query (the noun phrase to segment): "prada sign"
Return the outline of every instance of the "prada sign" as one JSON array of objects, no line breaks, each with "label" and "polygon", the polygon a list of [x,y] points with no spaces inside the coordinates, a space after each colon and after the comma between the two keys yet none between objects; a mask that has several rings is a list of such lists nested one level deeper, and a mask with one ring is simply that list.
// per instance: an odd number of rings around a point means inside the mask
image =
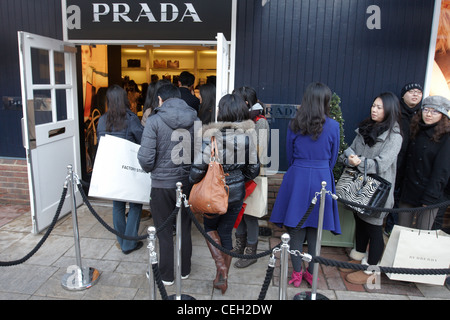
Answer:
[{"label": "prada sign", "polygon": [[64,31],[65,40],[73,42],[102,42],[154,40],[159,41],[169,40],[174,41],[214,41],[218,32],[222,33],[230,40],[232,17],[232,0],[115,0],[62,0]]}]

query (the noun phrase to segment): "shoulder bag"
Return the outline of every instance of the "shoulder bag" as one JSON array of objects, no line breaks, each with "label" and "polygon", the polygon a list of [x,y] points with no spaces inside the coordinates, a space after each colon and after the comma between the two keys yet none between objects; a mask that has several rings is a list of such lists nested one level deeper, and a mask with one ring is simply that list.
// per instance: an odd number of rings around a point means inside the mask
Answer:
[{"label": "shoulder bag", "polygon": [[[384,179],[378,175],[379,170],[377,161],[375,160],[377,174],[371,174],[367,174],[367,158],[365,158],[364,173],[360,172],[356,169],[345,167],[344,171],[336,184],[336,195],[341,199],[361,205],[379,208],[383,208],[388,198],[391,187],[391,183]],[[377,216],[382,212],[345,204],[351,209],[366,215]]]},{"label": "shoulder bag", "polygon": [[217,214],[221,215],[226,213],[228,208],[229,187],[226,185],[225,176],[222,165],[218,161],[218,153],[217,142],[214,136],[211,139],[211,153],[210,162],[206,173],[202,180],[198,183],[193,185],[189,198],[189,202],[192,212],[206,214],[205,216]]}]

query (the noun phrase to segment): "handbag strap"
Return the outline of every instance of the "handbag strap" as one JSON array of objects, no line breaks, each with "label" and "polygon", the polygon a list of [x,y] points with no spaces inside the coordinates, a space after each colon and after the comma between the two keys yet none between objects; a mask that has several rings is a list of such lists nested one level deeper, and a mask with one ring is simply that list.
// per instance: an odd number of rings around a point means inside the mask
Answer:
[{"label": "handbag strap", "polygon": [[210,161],[215,161],[218,156],[218,150],[217,141],[215,136],[212,136],[211,139],[210,154],[211,156]]},{"label": "handbag strap", "polygon": [[[367,174],[367,158],[365,158],[364,163],[364,183],[366,182]],[[375,161],[376,170],[376,174],[379,175],[379,167],[378,163],[376,159],[373,159],[374,163]]]}]

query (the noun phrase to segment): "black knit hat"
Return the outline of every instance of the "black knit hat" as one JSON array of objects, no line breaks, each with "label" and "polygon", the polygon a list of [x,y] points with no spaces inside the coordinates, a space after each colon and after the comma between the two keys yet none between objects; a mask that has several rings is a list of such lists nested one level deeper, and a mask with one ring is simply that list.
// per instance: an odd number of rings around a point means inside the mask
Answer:
[{"label": "black knit hat", "polygon": [[409,83],[404,86],[401,91],[401,97],[403,97],[406,92],[413,89],[418,89],[423,92],[423,90],[422,86],[418,83],[412,82],[414,83]]}]

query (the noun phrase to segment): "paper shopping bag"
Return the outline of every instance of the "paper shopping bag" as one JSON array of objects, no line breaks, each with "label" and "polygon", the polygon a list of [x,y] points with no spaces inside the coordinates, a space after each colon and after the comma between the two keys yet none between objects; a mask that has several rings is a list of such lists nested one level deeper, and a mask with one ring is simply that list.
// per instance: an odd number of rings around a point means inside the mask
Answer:
[{"label": "paper shopping bag", "polygon": [[139,145],[124,139],[109,135],[105,135],[100,140],[94,164],[89,191],[89,196],[104,199],[136,203],[148,204],[150,199],[151,183],[151,176],[142,169],[137,158],[137,154],[140,146]]},{"label": "paper shopping bag", "polygon": [[[395,225],[387,245],[380,265],[385,266],[390,266],[396,268],[415,268],[419,269],[428,268],[434,269],[445,268],[449,268],[450,264],[450,236],[441,231],[431,230],[422,230],[402,227]],[[415,275],[398,273],[386,274],[390,279],[438,285],[443,285],[445,281],[446,275]]]},{"label": "paper shopping bag", "polygon": [[260,218],[266,215],[268,211],[268,177],[257,176],[254,180],[256,187],[252,193],[244,200],[245,204],[247,205],[245,209],[245,214],[253,216]]}]

